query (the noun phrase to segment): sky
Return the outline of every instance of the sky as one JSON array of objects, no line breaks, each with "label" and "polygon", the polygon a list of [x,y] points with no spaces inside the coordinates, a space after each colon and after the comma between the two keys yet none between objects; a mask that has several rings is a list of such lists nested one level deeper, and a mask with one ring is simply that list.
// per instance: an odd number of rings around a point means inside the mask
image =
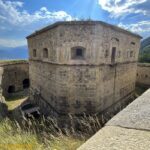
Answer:
[{"label": "sky", "polygon": [[150,36],[150,0],[0,0],[0,47],[16,47],[20,46],[27,45],[27,42],[25,37],[29,35],[35,31],[43,27],[51,24],[57,21],[85,20],[87,19],[96,20],[100,20],[112,24],[139,34],[145,38]]}]

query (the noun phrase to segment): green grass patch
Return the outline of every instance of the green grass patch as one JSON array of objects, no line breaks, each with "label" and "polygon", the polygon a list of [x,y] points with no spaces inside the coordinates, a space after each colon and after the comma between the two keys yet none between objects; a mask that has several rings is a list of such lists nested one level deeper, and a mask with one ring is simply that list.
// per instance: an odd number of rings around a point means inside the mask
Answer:
[{"label": "green grass patch", "polygon": [[14,121],[12,121],[8,119],[4,119],[4,120],[0,122],[0,149],[5,150],[15,150],[13,149],[22,150],[64,150],[76,150],[79,146],[85,142],[85,140],[81,139],[74,138],[71,136],[65,136],[61,134],[60,136],[54,137],[51,133],[47,133],[39,132],[39,134],[36,132],[29,131],[22,129],[18,123]]},{"label": "green grass patch", "polygon": [[[43,118],[40,122],[40,120],[27,120],[29,121],[22,120],[21,123],[14,120],[16,118],[12,116],[9,117],[11,118],[6,118],[1,121],[0,122],[0,150],[15,150],[13,149],[20,150],[70,150],[76,150],[81,145],[85,142],[85,138],[78,137],[68,132],[70,134],[63,134],[60,130],[55,130],[55,128],[58,125],[53,122],[54,121],[50,122],[47,126],[47,124]],[[8,107],[9,112],[12,112],[17,109],[27,98],[27,96],[22,94],[18,94],[6,99],[6,103]],[[15,115],[13,113],[10,115]],[[17,114],[18,116],[18,113],[14,113]]]},{"label": "green grass patch", "polygon": [[28,62],[28,60],[24,60],[16,59],[10,59],[8,60],[0,60],[0,63],[13,63],[24,62]]}]

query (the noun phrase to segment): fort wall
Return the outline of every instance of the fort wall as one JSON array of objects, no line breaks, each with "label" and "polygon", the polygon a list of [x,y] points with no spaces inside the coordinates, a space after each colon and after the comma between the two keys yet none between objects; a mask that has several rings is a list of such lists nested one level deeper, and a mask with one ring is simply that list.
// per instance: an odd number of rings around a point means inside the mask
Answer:
[{"label": "fort wall", "polygon": [[135,88],[137,60],[139,51],[140,41],[140,37],[129,32],[113,26],[103,24],[99,22],[78,21],[80,22],[66,22],[55,24],[39,31],[27,37],[30,56],[30,64],[29,73],[31,82],[30,95],[31,100],[32,100],[39,104],[44,111],[49,111],[52,107],[58,114],[69,114],[67,113],[76,114],[87,113],[91,114],[102,111],[109,107],[116,102],[130,94],[131,96]]},{"label": "fort wall", "polygon": [[146,87],[150,87],[150,64],[148,63],[139,63],[137,69],[137,85]]},{"label": "fort wall", "polygon": [[8,97],[12,95],[13,93],[21,91],[24,89],[30,87],[28,86],[29,78],[29,66],[27,61],[21,61],[17,60],[19,61],[1,62],[0,65],[0,84],[1,92],[4,97]]}]

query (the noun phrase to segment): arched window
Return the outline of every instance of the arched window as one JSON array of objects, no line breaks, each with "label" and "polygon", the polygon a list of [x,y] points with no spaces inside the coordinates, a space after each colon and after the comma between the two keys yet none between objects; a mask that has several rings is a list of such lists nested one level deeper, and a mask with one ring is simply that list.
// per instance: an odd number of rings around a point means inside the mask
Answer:
[{"label": "arched window", "polygon": [[8,87],[8,91],[6,92],[10,93],[14,93],[15,91],[15,86],[14,85],[11,85]]},{"label": "arched window", "polygon": [[81,47],[73,47],[71,50],[71,58],[74,59],[84,59],[85,57],[85,48]]},{"label": "arched window", "polygon": [[135,45],[135,42],[131,42],[131,45]]},{"label": "arched window", "polygon": [[29,88],[30,84],[29,79],[24,79],[22,83],[23,85],[23,87],[24,89]]},{"label": "arched window", "polygon": [[115,37],[111,37],[113,38],[110,40],[115,40],[115,41],[119,42],[119,39]]},{"label": "arched window", "polygon": [[33,49],[33,57],[36,57],[37,56],[37,52],[36,49]]},{"label": "arched window", "polygon": [[48,50],[49,49],[45,48],[43,50],[43,56],[44,58],[48,58]]}]

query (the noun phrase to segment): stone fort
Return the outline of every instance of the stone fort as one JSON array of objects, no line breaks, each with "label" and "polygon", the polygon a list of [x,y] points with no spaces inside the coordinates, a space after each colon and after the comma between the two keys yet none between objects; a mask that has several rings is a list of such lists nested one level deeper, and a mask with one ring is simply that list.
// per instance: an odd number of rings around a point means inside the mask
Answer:
[{"label": "stone fort", "polygon": [[89,114],[94,114],[105,110],[120,101],[123,101],[132,96],[135,88],[137,64],[141,37],[138,35],[112,25],[99,21],[72,21],[70,22],[58,22],[35,32],[27,37],[29,50],[29,62],[30,90],[30,98],[34,103],[38,104],[45,113],[55,112],[55,114],[64,115],[69,114],[79,115],[84,113]]}]

